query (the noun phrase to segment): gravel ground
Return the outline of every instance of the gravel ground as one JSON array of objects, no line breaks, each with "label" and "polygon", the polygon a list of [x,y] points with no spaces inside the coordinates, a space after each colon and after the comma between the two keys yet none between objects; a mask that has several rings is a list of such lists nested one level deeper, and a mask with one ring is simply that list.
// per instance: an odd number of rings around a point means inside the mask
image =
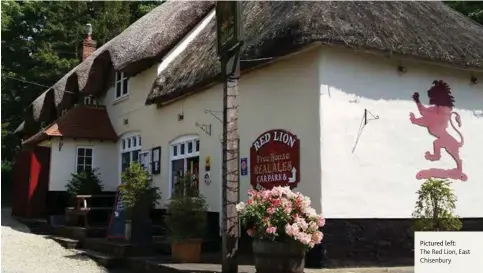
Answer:
[{"label": "gravel ground", "polygon": [[63,273],[107,273],[108,271],[102,267],[98,266],[95,262],[79,254],[74,250],[65,249],[55,242],[40,235],[31,234],[27,227],[11,218],[10,210],[2,208],[1,213],[1,245],[2,273]]}]

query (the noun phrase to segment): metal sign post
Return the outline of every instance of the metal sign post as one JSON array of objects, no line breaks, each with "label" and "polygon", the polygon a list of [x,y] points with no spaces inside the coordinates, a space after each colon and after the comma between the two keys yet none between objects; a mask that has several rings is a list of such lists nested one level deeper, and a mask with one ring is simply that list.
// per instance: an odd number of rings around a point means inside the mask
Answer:
[{"label": "metal sign post", "polygon": [[239,201],[239,153],[238,118],[238,106],[237,102],[238,88],[238,81],[240,74],[240,64],[239,60],[243,37],[241,15],[241,2],[233,1],[217,1],[216,6],[217,38],[218,48],[218,56],[221,62],[221,69],[224,80],[223,127],[223,184],[222,198],[223,202],[222,249],[222,273],[234,273],[238,272],[237,252],[238,248],[239,228],[238,214],[236,210],[236,205]]}]

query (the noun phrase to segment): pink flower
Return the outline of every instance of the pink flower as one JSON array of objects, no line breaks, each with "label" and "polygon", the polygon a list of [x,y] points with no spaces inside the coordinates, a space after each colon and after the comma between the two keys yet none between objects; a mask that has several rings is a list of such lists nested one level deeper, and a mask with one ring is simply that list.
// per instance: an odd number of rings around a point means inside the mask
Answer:
[{"label": "pink flower", "polygon": [[309,228],[313,230],[318,230],[319,227],[317,222],[313,221],[311,221],[309,225]]},{"label": "pink flower", "polygon": [[307,245],[311,242],[312,237],[311,234],[303,233],[305,232],[301,232],[296,235],[295,239],[301,242],[302,244]]},{"label": "pink flower", "polygon": [[320,214],[317,218],[317,222],[319,226],[319,227],[323,227],[325,224],[325,220]]},{"label": "pink flower", "polygon": [[254,230],[253,229],[249,229],[248,228],[247,233],[250,237],[253,237],[254,233]]},{"label": "pink flower", "polygon": [[311,203],[311,201],[309,197],[305,196],[303,196],[302,199],[302,207],[305,209],[310,207]]},{"label": "pink flower", "polygon": [[322,241],[323,237],[323,236],[322,232],[318,231],[317,231],[312,234],[311,240],[313,244],[318,244]]},{"label": "pink flower", "polygon": [[277,229],[276,227],[272,226],[271,226],[267,228],[266,231],[268,234],[275,234]]},{"label": "pink flower", "polygon": [[280,197],[282,194],[282,187],[278,187],[280,186],[272,188],[272,190],[270,192],[273,198],[274,197]]},{"label": "pink flower", "polygon": [[267,213],[270,215],[274,214],[276,209],[273,207],[271,207],[267,209]]},{"label": "pink flower", "polygon": [[257,192],[255,190],[251,189],[248,191],[248,195],[251,197],[253,197],[257,195]]},{"label": "pink flower", "polygon": [[318,216],[316,210],[311,207],[307,207],[304,211],[304,212],[307,216],[313,218],[311,217],[316,217]]},{"label": "pink flower", "polygon": [[294,224],[290,225],[291,224],[286,224],[285,229],[286,234],[293,237],[296,238],[300,232],[299,228],[295,222]]},{"label": "pink flower", "polygon": [[285,231],[287,235],[292,236],[293,236],[294,231],[292,226],[290,224],[286,224],[285,227]]},{"label": "pink flower", "polygon": [[279,199],[272,199],[271,202],[271,204],[273,207],[277,207],[281,205],[281,200]]},{"label": "pink flower", "polygon": [[264,191],[261,193],[262,197],[264,200],[268,200],[270,197],[271,196],[270,191],[264,190],[266,191]]},{"label": "pink flower", "polygon": [[305,219],[298,217],[296,217],[295,220],[297,224],[301,229],[305,231],[308,227],[308,225],[306,221],[305,220]]},{"label": "pink flower", "polygon": [[287,207],[283,207],[285,208],[283,209],[285,214],[290,214],[292,211],[292,207],[288,206]]}]

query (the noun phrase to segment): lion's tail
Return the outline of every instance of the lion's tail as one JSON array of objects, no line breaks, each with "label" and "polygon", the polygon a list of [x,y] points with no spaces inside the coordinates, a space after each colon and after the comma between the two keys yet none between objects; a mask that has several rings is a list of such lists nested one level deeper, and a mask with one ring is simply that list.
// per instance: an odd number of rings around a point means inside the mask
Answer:
[{"label": "lion's tail", "polygon": [[[461,141],[460,140],[459,145],[461,148],[464,144],[464,140],[463,136],[456,126],[454,124],[452,119],[450,119],[450,122],[453,129],[457,132],[460,137]],[[455,119],[458,125],[458,127],[462,127],[460,126],[462,125],[460,115],[456,112],[451,112],[451,116],[455,115]]]}]

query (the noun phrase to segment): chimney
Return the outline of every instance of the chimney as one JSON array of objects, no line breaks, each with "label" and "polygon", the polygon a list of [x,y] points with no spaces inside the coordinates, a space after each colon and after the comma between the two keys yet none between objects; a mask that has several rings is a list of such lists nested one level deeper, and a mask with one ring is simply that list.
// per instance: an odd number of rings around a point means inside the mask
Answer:
[{"label": "chimney", "polygon": [[86,24],[86,37],[83,41],[82,56],[82,60],[84,60],[92,54],[96,49],[96,45],[97,45],[96,41],[92,40],[92,26],[89,22],[89,24]]}]

